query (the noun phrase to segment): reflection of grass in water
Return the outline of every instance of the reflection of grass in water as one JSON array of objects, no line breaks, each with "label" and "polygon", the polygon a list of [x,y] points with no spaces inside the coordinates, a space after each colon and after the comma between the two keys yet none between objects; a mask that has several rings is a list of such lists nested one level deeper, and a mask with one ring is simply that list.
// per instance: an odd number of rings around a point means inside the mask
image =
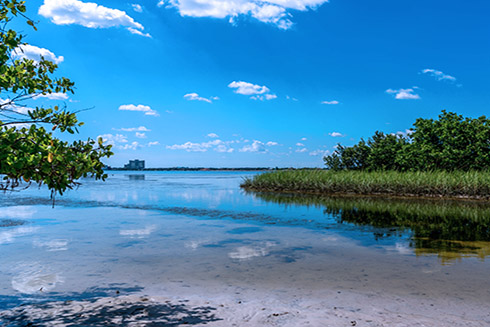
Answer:
[{"label": "reflection of grass in water", "polygon": [[341,222],[346,222],[358,225],[368,225],[383,228],[411,229],[413,236],[413,246],[417,255],[436,253],[444,260],[472,256],[477,256],[483,259],[490,254],[490,204],[476,201],[409,200],[360,197],[332,197],[310,196],[270,193],[255,193],[256,196],[270,202],[289,205],[302,205],[322,207],[326,213],[334,216]]},{"label": "reflection of grass in water", "polygon": [[415,239],[415,253],[417,256],[422,255],[428,255],[437,254],[443,264],[449,264],[456,260],[460,262],[463,258],[470,257],[476,257],[483,261],[488,256],[490,256],[490,242],[480,241],[456,241],[436,240],[432,240],[425,238],[421,238],[419,239]]},{"label": "reflection of grass in water", "polygon": [[23,225],[27,222],[23,220],[11,219],[0,219],[0,227],[10,227]]}]

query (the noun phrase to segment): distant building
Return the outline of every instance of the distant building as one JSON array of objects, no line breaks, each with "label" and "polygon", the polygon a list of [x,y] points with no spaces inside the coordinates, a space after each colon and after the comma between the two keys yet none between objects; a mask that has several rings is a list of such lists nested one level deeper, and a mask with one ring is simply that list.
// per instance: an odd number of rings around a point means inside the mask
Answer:
[{"label": "distant building", "polygon": [[124,169],[133,170],[143,170],[145,167],[145,161],[136,159],[137,160],[130,160],[129,163],[124,165]]}]

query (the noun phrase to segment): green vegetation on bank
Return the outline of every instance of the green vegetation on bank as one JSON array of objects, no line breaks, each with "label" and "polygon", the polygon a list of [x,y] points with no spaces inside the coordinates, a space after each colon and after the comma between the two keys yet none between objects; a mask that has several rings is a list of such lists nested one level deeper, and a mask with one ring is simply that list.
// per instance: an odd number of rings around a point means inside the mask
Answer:
[{"label": "green vegetation on bank", "polygon": [[397,196],[457,197],[490,199],[490,172],[484,171],[470,171],[466,172],[458,171],[417,171],[413,172],[381,171],[354,171],[344,170],[340,171],[328,170],[290,170],[265,173],[245,179],[241,185],[244,189],[252,191],[281,192],[295,192],[317,194],[353,194]]},{"label": "green vegetation on bank", "polygon": [[372,171],[377,170],[416,171],[449,170],[490,170],[490,120],[483,116],[476,119],[464,117],[455,113],[443,111],[436,120],[430,119],[418,118],[411,129],[404,134],[387,134],[378,131],[366,141],[362,139],[354,146],[346,147],[339,144],[333,154],[326,156],[324,160],[327,168],[334,170],[367,170]]},{"label": "green vegetation on bank", "polygon": [[443,111],[437,120],[418,118],[407,134],[385,134],[378,131],[368,141],[362,140],[354,146],[346,147],[339,144],[333,154],[324,157],[327,170],[308,171],[302,170],[272,172],[246,179],[241,186],[247,190],[281,192],[297,192],[321,194],[359,194],[368,195],[445,197],[490,199],[490,120],[483,116],[476,119],[468,118],[449,112]]}]

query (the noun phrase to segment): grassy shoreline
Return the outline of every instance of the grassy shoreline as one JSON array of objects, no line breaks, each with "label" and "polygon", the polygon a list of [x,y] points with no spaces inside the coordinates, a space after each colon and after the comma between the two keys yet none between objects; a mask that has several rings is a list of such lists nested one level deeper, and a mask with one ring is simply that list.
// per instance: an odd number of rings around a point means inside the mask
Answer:
[{"label": "grassy shoreline", "polygon": [[421,197],[490,200],[490,172],[472,171],[467,172],[459,171],[448,172],[444,171],[420,172],[372,171],[374,172],[360,171],[303,170],[290,170],[269,172],[245,179],[241,185],[244,190],[266,192],[299,193],[331,195],[339,195],[343,194],[350,195],[375,195],[399,197]]}]

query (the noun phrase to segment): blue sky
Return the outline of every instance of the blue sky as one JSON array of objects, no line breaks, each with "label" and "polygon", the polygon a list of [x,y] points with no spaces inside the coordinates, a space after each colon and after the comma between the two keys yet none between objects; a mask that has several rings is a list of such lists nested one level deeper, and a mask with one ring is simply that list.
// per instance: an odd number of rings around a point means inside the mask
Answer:
[{"label": "blue sky", "polygon": [[196,166],[235,167],[251,166],[284,167],[322,166],[322,155],[333,151],[336,144],[351,145],[379,130],[390,133],[405,132],[418,117],[434,118],[444,109],[473,117],[490,114],[490,46],[489,1],[423,0],[402,1],[318,0],[223,1],[217,0],[98,0],[94,2],[74,0],[28,0],[28,16],[40,23],[35,33],[21,19],[12,24],[26,34],[26,41],[34,47],[24,49],[24,55],[33,58],[41,53],[59,63],[58,75],[68,77],[76,83],[76,93],[67,98],[39,99],[37,104],[65,103],[70,110],[93,109],[80,113],[79,118],[86,123],[77,137],[82,138],[101,136],[114,146],[115,155],[106,163],[120,167],[129,159],[145,159],[148,167]]}]

